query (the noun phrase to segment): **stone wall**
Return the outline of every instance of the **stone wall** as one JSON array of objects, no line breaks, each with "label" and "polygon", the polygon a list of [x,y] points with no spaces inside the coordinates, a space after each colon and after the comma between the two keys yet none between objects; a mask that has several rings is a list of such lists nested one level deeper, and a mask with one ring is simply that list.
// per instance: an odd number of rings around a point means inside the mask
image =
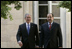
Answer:
[{"label": "stone wall", "polygon": [[19,46],[16,39],[16,35],[19,25],[23,23],[23,18],[24,20],[23,16],[23,2],[21,0],[22,6],[22,8],[19,10],[14,9],[14,7],[13,9],[14,5],[9,6],[13,8],[12,9],[10,12],[12,14],[13,20],[11,22],[9,18],[5,20],[2,18],[1,19],[1,48],[18,48]]}]

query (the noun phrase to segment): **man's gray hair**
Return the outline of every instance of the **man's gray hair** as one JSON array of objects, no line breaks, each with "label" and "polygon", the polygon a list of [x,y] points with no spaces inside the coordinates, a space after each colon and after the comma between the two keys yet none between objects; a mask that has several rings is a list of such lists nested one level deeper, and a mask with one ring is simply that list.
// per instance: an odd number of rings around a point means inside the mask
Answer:
[{"label": "man's gray hair", "polygon": [[28,13],[25,14],[25,19],[27,15],[31,15]]}]

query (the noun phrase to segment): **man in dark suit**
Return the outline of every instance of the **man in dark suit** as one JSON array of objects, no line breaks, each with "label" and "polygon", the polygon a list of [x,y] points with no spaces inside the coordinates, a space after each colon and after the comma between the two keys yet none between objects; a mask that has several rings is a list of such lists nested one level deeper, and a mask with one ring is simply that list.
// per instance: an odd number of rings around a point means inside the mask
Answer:
[{"label": "man in dark suit", "polygon": [[48,22],[43,24],[42,23],[41,29],[41,31],[40,40],[39,46],[41,49],[44,44],[44,48],[62,48],[62,34],[60,26],[58,23],[53,22],[54,18],[54,16],[51,12],[50,14],[47,14],[47,18]]},{"label": "man in dark suit", "polygon": [[27,14],[25,14],[25,17],[26,23],[24,23],[20,25],[19,24],[19,28],[16,36],[18,44],[20,44],[18,45],[22,47],[20,48],[38,48],[39,46],[39,36],[37,26],[36,24],[30,22],[31,20],[31,15]]}]

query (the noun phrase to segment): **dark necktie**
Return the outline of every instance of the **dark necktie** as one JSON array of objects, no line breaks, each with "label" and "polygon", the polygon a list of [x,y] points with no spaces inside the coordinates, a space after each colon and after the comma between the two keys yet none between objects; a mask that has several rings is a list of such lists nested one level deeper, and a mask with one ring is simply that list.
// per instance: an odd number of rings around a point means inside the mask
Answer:
[{"label": "dark necktie", "polygon": [[48,25],[50,25],[49,28],[51,31],[51,23]]}]

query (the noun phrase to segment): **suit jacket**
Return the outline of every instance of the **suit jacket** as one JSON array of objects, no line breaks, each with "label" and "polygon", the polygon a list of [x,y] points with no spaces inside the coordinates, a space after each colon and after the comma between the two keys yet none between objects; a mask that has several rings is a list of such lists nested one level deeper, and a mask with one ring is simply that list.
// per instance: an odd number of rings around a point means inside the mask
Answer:
[{"label": "suit jacket", "polygon": [[[24,48],[28,42],[29,44],[30,49],[31,48],[35,48],[35,44],[38,45],[39,45],[39,36],[37,26],[36,24],[30,23],[30,27],[29,36],[26,28],[26,23],[19,25],[19,28],[16,36],[17,40],[17,43],[20,39],[22,41],[23,45]],[[36,35],[36,39],[35,37]]]},{"label": "suit jacket", "polygon": [[49,29],[48,25],[49,27],[48,23],[49,22],[46,23],[41,26],[41,30],[40,41],[39,45],[41,48],[44,44],[44,48],[47,48],[48,43],[50,43],[50,48],[55,48],[62,47],[62,34],[61,30],[60,25],[54,22],[53,23],[51,27],[51,30],[49,30]]}]

